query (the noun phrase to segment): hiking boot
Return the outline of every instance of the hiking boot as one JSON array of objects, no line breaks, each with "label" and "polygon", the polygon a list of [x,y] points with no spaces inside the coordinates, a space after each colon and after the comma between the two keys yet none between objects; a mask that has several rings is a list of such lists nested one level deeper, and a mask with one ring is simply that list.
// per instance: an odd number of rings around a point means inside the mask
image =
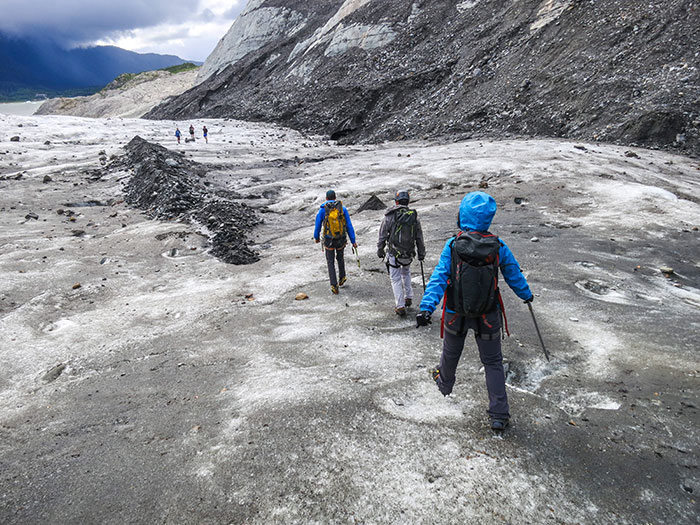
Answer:
[{"label": "hiking boot", "polygon": [[490,425],[492,430],[500,432],[504,431],[509,424],[509,419],[499,418],[491,418]]},{"label": "hiking boot", "polygon": [[335,286],[331,285],[331,293],[337,295],[339,293],[339,289],[338,286]]},{"label": "hiking boot", "polygon": [[430,369],[429,368],[429,372],[431,377],[436,384],[436,385],[441,394],[446,397],[450,396],[451,392],[447,393],[443,392],[438,383],[438,380],[440,376],[440,371],[438,366],[435,367]]},{"label": "hiking boot", "polygon": [[347,277],[345,276],[340,279],[338,286],[341,287],[346,283],[347,279]]},{"label": "hiking boot", "polygon": [[405,305],[406,307],[410,307],[412,304],[412,298],[406,298],[405,301]]},{"label": "hiking boot", "polygon": [[407,316],[406,315],[406,309],[403,307],[397,307],[399,308],[395,308],[395,312],[398,316],[403,317]]}]

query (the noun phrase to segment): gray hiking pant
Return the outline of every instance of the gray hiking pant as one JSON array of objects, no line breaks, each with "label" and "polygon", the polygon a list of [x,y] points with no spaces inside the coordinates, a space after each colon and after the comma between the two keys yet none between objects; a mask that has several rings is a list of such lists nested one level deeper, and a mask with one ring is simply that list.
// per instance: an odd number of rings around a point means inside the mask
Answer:
[{"label": "gray hiking pant", "polygon": [[[325,252],[327,263],[330,282],[331,286],[338,286],[338,282],[344,278],[346,274],[345,272],[344,257],[344,248],[338,249],[338,248],[330,250],[326,248]],[[338,277],[336,277],[335,260],[337,260],[338,268]]]},{"label": "gray hiking pant", "polygon": [[481,361],[484,367],[486,383],[489,399],[489,406],[488,413],[491,417],[509,419],[509,408],[506,390],[500,338],[501,319],[499,310],[494,310],[483,317],[477,318],[467,318],[454,314],[445,313],[445,329],[443,347],[439,368],[440,372],[437,383],[439,390],[446,395],[451,393],[456,379],[456,369],[463,350],[466,336],[470,329],[474,331]]},{"label": "gray hiking pant", "polygon": [[390,255],[388,257],[389,273],[392,285],[393,295],[394,293],[396,307],[399,308],[405,307],[405,299],[413,299],[413,292],[411,282],[410,265],[402,266],[397,264],[394,256]]}]

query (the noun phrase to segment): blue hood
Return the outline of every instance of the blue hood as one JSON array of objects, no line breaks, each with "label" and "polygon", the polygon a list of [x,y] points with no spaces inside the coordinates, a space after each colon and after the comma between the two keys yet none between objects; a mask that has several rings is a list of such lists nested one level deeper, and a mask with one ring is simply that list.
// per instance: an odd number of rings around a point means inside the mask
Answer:
[{"label": "blue hood", "polygon": [[488,230],[498,207],[497,206],[494,198],[483,192],[478,191],[469,193],[463,198],[459,208],[458,226],[463,231],[472,230],[484,232]]}]

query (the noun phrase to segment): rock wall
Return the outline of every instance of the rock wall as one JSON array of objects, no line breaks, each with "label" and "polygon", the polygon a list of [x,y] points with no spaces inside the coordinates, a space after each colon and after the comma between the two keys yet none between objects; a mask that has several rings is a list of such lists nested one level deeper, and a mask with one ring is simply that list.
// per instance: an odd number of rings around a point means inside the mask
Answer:
[{"label": "rock wall", "polygon": [[698,3],[692,0],[648,1],[618,0],[614,2],[571,0],[470,0],[458,2],[438,0],[254,0],[249,5],[201,68],[198,86],[149,112],[149,118],[227,117],[272,121],[346,141],[373,141],[435,137],[455,139],[484,135],[553,136],[673,148],[694,155],[700,154],[700,19]]}]

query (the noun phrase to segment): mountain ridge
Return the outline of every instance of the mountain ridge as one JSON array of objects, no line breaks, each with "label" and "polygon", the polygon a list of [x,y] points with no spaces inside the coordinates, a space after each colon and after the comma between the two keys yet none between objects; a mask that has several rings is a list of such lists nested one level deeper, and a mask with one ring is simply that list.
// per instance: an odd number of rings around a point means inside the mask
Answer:
[{"label": "mountain ridge", "polygon": [[91,94],[99,90],[121,74],[128,73],[136,73],[165,68],[187,62],[175,55],[140,54],[113,46],[99,46],[67,50],[50,41],[36,39],[16,38],[0,33],[0,99],[13,100],[20,100],[33,97],[35,93],[42,92],[50,97],[63,94]]}]

